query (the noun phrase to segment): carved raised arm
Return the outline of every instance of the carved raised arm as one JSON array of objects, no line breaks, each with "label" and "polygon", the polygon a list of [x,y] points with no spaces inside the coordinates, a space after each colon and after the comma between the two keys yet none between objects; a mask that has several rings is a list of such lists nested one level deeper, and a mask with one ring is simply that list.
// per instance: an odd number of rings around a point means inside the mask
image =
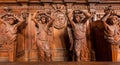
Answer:
[{"label": "carved raised arm", "polygon": [[91,18],[92,16],[89,12],[85,11],[81,11],[85,16],[85,18],[81,21],[84,22],[85,22]]},{"label": "carved raised arm", "polygon": [[109,25],[106,23],[106,22],[108,18],[111,14],[112,11],[109,11],[109,13],[105,13],[105,14],[101,19],[101,20],[103,23],[105,27]]},{"label": "carved raised arm", "polygon": [[90,13],[86,11],[82,11],[83,13],[86,17],[87,18],[89,19],[91,16],[91,14]]},{"label": "carved raised arm", "polygon": [[1,22],[6,25],[8,23],[1,18],[5,16],[5,14],[0,17],[0,22]]},{"label": "carved raised arm", "polygon": [[7,24],[7,22],[6,22],[2,19],[0,17],[0,22],[4,23],[2,24]]},{"label": "carved raised arm", "polygon": [[55,16],[53,15],[49,16],[51,15],[47,15],[50,19],[48,23],[47,24],[47,28],[46,26],[47,30],[48,30],[50,26],[51,26],[55,19]]},{"label": "carved raised arm", "polygon": [[73,13],[72,12],[74,11],[69,11],[69,13],[67,14],[69,21],[73,28],[75,28],[75,24],[73,20]]},{"label": "carved raised arm", "polygon": [[32,19],[37,26],[38,26],[38,23],[35,17],[36,17],[36,16],[39,11],[37,11],[33,14]]},{"label": "carved raised arm", "polygon": [[19,27],[24,21],[23,17],[21,16],[19,17],[15,15],[12,16],[14,16],[17,21],[18,19],[18,22],[16,26]]}]

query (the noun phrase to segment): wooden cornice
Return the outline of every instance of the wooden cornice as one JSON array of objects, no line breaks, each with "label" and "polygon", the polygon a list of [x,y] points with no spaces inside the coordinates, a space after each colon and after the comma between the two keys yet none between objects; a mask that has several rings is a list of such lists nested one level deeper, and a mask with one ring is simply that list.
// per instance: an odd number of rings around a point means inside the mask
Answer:
[{"label": "wooden cornice", "polygon": [[0,3],[19,3],[17,2],[24,3],[41,3],[39,2],[44,3],[49,3],[47,2],[52,3],[64,3],[62,2],[69,3],[107,3],[105,4],[110,3],[120,3],[120,0],[0,0]]}]

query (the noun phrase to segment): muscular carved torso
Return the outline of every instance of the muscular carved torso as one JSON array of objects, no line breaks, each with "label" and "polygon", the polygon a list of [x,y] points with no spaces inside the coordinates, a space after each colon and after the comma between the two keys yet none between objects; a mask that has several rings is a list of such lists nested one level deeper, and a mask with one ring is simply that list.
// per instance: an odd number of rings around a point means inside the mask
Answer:
[{"label": "muscular carved torso", "polygon": [[37,35],[37,39],[39,39],[45,41],[47,40],[47,34],[48,36],[47,32],[46,27],[47,24],[43,24],[39,23],[39,26],[37,32],[38,30]]},{"label": "muscular carved torso", "polygon": [[118,29],[116,25],[111,25],[113,26],[107,26],[107,29],[105,29],[104,33],[105,31],[105,36],[112,41],[118,41],[119,39],[118,35],[119,37],[118,33]]},{"label": "muscular carved torso", "polygon": [[6,32],[7,35],[9,40],[10,39],[12,42],[14,38],[15,41],[17,34],[16,35],[17,31],[17,27],[16,24],[14,25],[6,24],[7,27]]},{"label": "muscular carved torso", "polygon": [[107,31],[109,35],[113,36],[117,31],[117,29],[115,25],[113,26],[107,26],[106,32]]},{"label": "muscular carved torso", "polygon": [[79,23],[75,25],[75,29],[72,31],[74,31],[74,35],[75,39],[78,39],[76,40],[80,39],[84,39],[86,35],[85,31],[86,33],[86,28],[85,24],[81,23]]}]

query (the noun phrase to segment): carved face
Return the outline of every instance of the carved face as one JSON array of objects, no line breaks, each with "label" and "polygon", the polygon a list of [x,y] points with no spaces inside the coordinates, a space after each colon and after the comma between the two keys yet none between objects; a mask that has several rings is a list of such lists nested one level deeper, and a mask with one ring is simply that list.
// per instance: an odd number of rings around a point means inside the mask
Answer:
[{"label": "carved face", "polygon": [[29,13],[25,12],[23,12],[22,15],[23,19],[24,18],[28,17]]},{"label": "carved face", "polygon": [[8,22],[10,25],[14,24],[14,19],[12,18],[8,18]]},{"label": "carved face", "polygon": [[48,19],[47,15],[44,13],[40,13],[42,14],[37,14],[36,19],[38,21],[43,24],[47,23]]},{"label": "carved face", "polygon": [[41,17],[41,22],[42,24],[46,23],[46,17],[44,16]]},{"label": "carved face", "polygon": [[111,16],[110,19],[110,24],[114,25],[115,24],[118,22],[118,17],[116,16]]},{"label": "carved face", "polygon": [[15,21],[14,17],[9,17],[5,20],[11,25],[12,25],[16,22]]},{"label": "carved face", "polygon": [[73,13],[73,20],[76,24],[77,23],[81,22],[82,18],[84,18],[84,17],[83,13],[79,10],[74,10]]},{"label": "carved face", "polygon": [[80,16],[80,14],[75,14],[75,18],[77,23],[79,23],[81,19]]},{"label": "carved face", "polygon": [[57,17],[57,21],[59,21],[61,23],[65,21],[65,16],[63,14],[59,14]]}]

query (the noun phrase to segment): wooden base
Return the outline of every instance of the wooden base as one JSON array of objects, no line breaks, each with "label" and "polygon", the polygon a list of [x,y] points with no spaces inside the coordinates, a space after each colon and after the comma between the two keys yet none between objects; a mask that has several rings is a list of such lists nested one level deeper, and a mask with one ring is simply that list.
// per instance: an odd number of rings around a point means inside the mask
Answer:
[{"label": "wooden base", "polygon": [[13,63],[8,62],[4,63],[0,63],[0,65],[120,65],[120,63],[106,62],[50,62],[46,63],[46,62],[41,63],[39,62],[40,63],[36,62],[38,63],[30,62],[24,62],[26,63],[22,62],[17,62]]}]

